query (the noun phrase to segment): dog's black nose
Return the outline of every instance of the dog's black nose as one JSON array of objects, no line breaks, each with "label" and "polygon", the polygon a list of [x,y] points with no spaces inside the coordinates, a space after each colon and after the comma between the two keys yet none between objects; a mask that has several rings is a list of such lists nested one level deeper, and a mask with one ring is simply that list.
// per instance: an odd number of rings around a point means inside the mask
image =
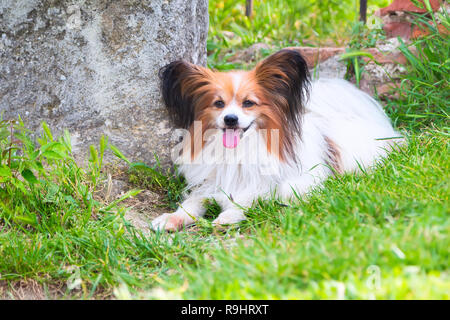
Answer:
[{"label": "dog's black nose", "polygon": [[238,117],[236,115],[232,114],[231,115],[227,115],[224,117],[224,121],[227,126],[235,126],[238,122]]}]

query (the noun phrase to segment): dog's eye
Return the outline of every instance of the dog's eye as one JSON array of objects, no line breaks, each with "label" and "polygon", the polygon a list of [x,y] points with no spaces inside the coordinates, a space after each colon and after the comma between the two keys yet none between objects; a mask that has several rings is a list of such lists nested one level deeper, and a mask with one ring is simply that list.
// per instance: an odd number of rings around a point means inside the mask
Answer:
[{"label": "dog's eye", "polygon": [[223,108],[224,106],[225,105],[223,101],[219,100],[214,102],[214,106],[218,108]]},{"label": "dog's eye", "polygon": [[251,107],[255,105],[255,103],[249,100],[245,100],[243,103],[243,107],[246,108],[247,108]]}]

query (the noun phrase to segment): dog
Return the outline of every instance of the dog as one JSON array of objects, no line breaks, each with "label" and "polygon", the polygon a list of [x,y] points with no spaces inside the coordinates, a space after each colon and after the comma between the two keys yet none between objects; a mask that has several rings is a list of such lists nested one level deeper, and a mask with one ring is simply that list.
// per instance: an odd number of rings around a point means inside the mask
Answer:
[{"label": "dog", "polygon": [[204,200],[213,197],[223,210],[214,221],[214,225],[232,224],[245,220],[245,208],[250,207],[255,199],[276,197],[284,201],[307,194],[330,176],[373,166],[380,158],[385,156],[396,144],[395,139],[402,137],[394,129],[379,103],[347,81],[339,79],[322,79],[311,81],[305,60],[298,51],[285,49],[271,55],[259,63],[250,71],[238,71],[218,72],[180,60],[172,62],[160,70],[162,96],[169,115],[175,126],[185,129],[183,140],[174,156],[174,160],[187,182],[187,188],[190,192],[175,212],[163,214],[152,221],[151,225],[154,230],[175,231],[192,224],[205,213]]}]

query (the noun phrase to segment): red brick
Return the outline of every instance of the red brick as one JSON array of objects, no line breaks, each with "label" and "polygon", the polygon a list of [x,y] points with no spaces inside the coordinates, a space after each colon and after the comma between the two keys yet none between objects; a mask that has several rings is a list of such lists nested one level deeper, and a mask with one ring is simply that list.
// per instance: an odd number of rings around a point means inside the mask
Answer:
[{"label": "red brick", "polygon": [[381,84],[377,86],[377,92],[379,96],[384,97],[388,97],[392,98],[394,95],[392,94],[395,94],[394,89],[400,87],[400,83],[398,82],[388,82],[390,83]]},{"label": "red brick", "polygon": [[[387,15],[396,11],[410,12],[423,13],[428,12],[424,5],[423,9],[415,6],[412,1],[408,0],[394,0],[389,6],[384,8],[380,9],[379,13],[382,17],[383,16]],[[430,4],[433,11],[437,11],[440,8],[441,2],[440,0],[430,0]],[[424,3],[423,0],[418,0],[422,3]]]},{"label": "red brick", "polygon": [[[303,47],[287,47],[286,49],[296,50],[296,51],[300,52],[305,59],[307,63],[309,68],[314,67],[317,63],[321,63],[334,56],[344,53],[346,49],[344,48],[337,48],[329,47],[325,48]],[[406,64],[406,59],[401,52],[382,52],[375,48],[369,48],[363,50],[373,55],[375,60],[379,63],[383,64],[390,63]],[[370,59],[366,57],[362,57],[365,61],[369,61]]]},{"label": "red brick", "polygon": [[390,22],[383,25],[383,29],[386,33],[386,38],[391,38],[399,36],[405,39],[411,39],[412,29],[411,23],[405,21],[403,22]]},{"label": "red brick", "polygon": [[285,49],[295,50],[302,54],[305,59],[307,63],[309,68],[313,67],[318,63],[320,63],[336,55],[341,54],[345,52],[345,48],[323,47],[325,48],[303,47],[289,47]]},{"label": "red brick", "polygon": [[[377,62],[381,64],[394,63],[405,64],[407,61],[403,54],[402,53],[398,51],[394,52],[382,52],[380,51],[376,48],[370,48],[366,49],[366,51],[372,54]],[[362,58],[367,61],[369,60],[369,59],[365,57]]]},{"label": "red brick", "polygon": [[[415,39],[421,37],[428,35],[430,33],[428,28],[424,27],[425,28],[419,28],[416,24],[413,28],[411,38]],[[438,24],[437,27],[438,30],[441,34],[448,35],[450,34],[447,28],[441,24]]]}]

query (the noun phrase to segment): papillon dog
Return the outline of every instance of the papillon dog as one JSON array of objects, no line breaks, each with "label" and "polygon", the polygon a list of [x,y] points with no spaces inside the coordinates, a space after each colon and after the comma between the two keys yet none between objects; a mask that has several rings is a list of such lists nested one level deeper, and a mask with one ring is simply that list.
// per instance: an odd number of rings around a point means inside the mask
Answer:
[{"label": "papillon dog", "polygon": [[395,131],[379,103],[347,81],[338,79],[322,79],[311,81],[306,62],[299,52],[289,49],[284,49],[268,57],[249,71],[218,72],[180,60],[172,62],[160,70],[162,97],[174,126],[185,129],[183,140],[175,150],[173,159],[188,183],[185,199],[174,213],[163,214],[152,221],[152,228],[156,230],[178,230],[193,223],[205,213],[204,201],[212,197],[223,209],[212,224],[219,225],[236,223],[245,219],[245,210],[258,198],[276,197],[284,201],[304,195],[325,180],[328,176],[370,167],[393,148],[400,134]]}]

